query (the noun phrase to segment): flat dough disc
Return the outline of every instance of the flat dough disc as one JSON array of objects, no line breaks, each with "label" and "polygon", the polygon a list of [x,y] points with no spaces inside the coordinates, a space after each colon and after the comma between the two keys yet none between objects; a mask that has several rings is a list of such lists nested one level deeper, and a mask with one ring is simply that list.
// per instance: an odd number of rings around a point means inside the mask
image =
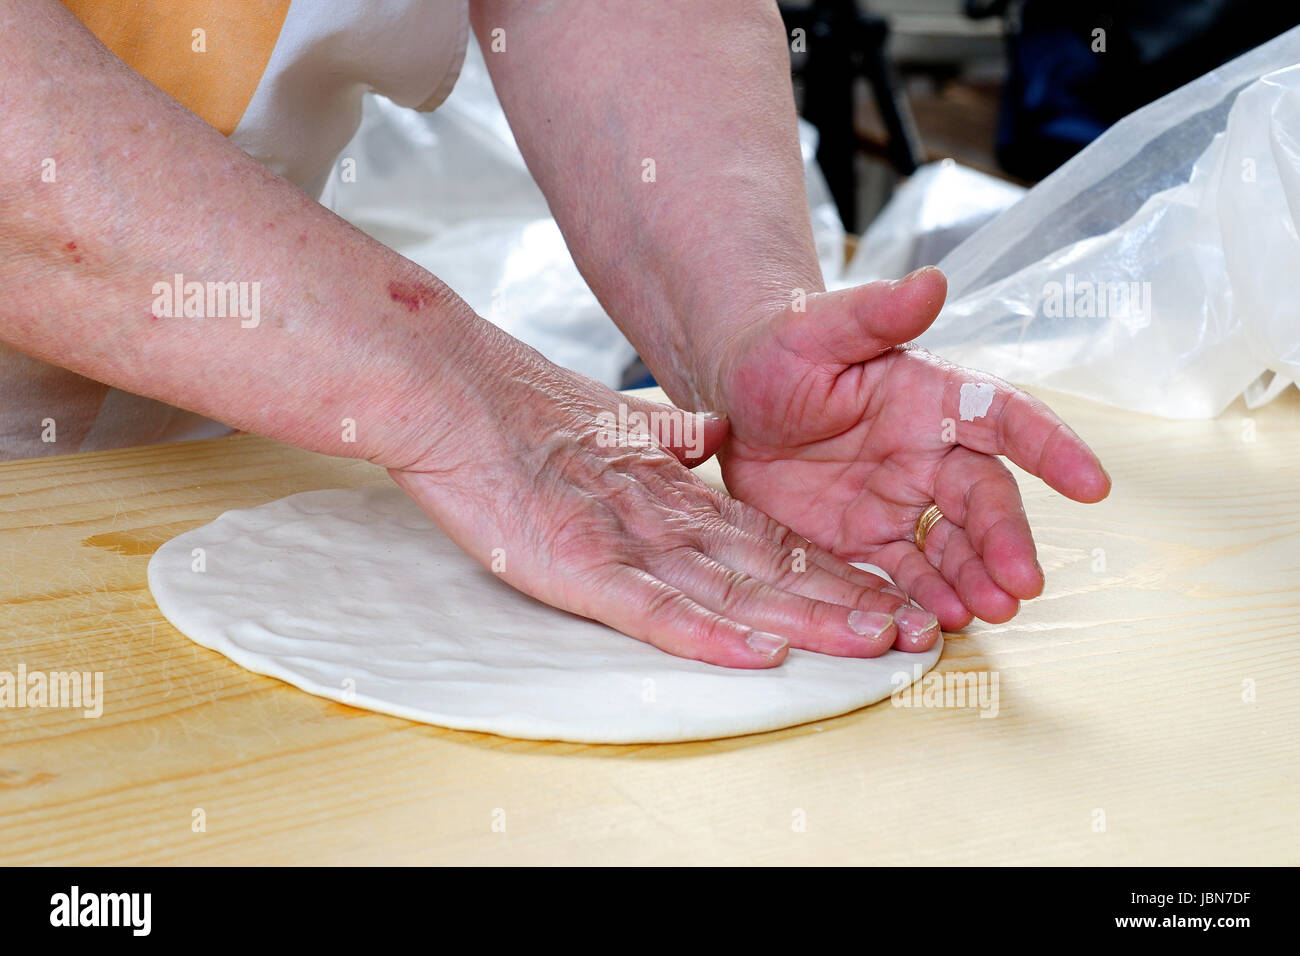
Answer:
[{"label": "flat dough disc", "polygon": [[[398,487],[389,486],[301,493],[248,510],[231,511],[162,545],[149,562],[148,582],[161,611],[183,634],[250,670],[286,681],[314,695],[383,713],[452,728],[523,738],[596,743],[668,742],[724,737],[767,731],[842,714],[884,698],[931,668],[940,657],[942,641],[926,654],[891,651],[876,659],[847,659],[792,649],[785,664],[772,670],[736,670],[675,657],[600,624],[553,608],[516,591],[462,552]],[[203,572],[194,571],[195,549],[202,549]]]}]

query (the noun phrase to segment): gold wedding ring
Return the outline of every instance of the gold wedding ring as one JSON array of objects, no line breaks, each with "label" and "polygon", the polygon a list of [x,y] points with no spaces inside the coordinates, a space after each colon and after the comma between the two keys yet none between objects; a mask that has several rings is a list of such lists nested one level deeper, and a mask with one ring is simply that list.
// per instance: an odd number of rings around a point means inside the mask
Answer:
[{"label": "gold wedding ring", "polygon": [[919,515],[914,527],[914,540],[917,548],[924,554],[926,538],[931,529],[944,517],[937,505],[932,504]]}]

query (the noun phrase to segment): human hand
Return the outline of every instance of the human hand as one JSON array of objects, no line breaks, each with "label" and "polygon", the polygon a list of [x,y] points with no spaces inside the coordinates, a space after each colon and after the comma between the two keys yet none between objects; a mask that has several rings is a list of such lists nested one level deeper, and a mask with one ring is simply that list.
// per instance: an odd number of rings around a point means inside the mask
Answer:
[{"label": "human hand", "polygon": [[[727,486],[736,497],[784,523],[846,561],[869,561],[887,571],[907,594],[936,615],[945,629],[963,628],[974,615],[991,622],[1007,621],[1017,613],[1020,601],[1040,595],[1044,581],[1016,480],[996,455],[1004,455],[1067,497],[1082,502],[1098,502],[1109,493],[1110,479],[1089,447],[1040,401],[990,375],[957,366],[908,343],[932,324],[946,295],[946,280],[936,268],[925,268],[896,283],[877,282],[847,290],[807,296],[804,312],[789,307],[765,320],[744,323],[722,348],[709,404],[730,414],[730,433],[719,456]],[[912,539],[917,518],[933,502],[945,516],[929,531],[923,554]],[[969,397],[968,419],[961,418],[963,388]]]},{"label": "human hand", "polygon": [[[376,459],[457,544],[516,588],[547,603],[599,621],[675,655],[732,667],[755,668],[779,665],[792,647],[846,657],[874,657],[896,645],[911,652],[929,649],[940,634],[933,616],[905,604],[902,594],[880,578],[849,565],[751,507],[709,487],[686,467],[712,455],[726,434],[726,422],[610,391],[600,384],[557,367],[503,334],[476,354],[493,354],[492,366],[466,376],[453,414],[436,416],[459,424],[428,435],[410,427]],[[617,422],[630,421],[629,434],[619,435]]]}]

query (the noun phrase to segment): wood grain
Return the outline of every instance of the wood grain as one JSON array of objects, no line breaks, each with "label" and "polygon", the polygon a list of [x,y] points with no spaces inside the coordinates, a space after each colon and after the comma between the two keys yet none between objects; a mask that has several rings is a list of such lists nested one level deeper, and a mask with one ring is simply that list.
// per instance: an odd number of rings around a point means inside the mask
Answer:
[{"label": "wood grain", "polygon": [[[1296,634],[1300,610],[1300,396],[1295,392],[1252,414],[1237,406],[1215,422],[1172,423],[1047,394],[1046,398],[1101,452],[1116,488],[1098,507],[1073,504],[1018,472],[1048,578],[1047,592],[1007,625],[977,624],[950,638],[939,672],[996,671],[1000,694],[998,716],[983,720],[975,709],[874,706],[840,718],[765,735],[681,745],[622,747],[526,742],[424,726],[348,708],[249,673],[187,640],[159,615],[145,583],[147,557],[164,541],[221,513],[300,491],[387,482],[385,474],[366,464],[320,457],[250,436],[0,464],[0,669],[103,671],[106,703],[98,720],[66,709],[0,709],[0,863],[1029,863],[1204,864],[1300,862],[1295,796],[1300,780],[1300,690]],[[205,812],[206,832],[191,827],[195,809]]]}]

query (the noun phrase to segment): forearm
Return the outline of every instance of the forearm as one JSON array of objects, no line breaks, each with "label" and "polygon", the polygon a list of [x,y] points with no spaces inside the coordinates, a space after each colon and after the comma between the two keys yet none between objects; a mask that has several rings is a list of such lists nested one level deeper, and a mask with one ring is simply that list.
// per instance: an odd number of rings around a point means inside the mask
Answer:
[{"label": "forearm", "polygon": [[[752,317],[789,306],[794,288],[812,292],[823,289],[809,218],[783,27],[774,5],[754,2],[677,2],[666,4],[613,4],[582,0],[541,4],[480,0],[472,13],[491,73],[520,148],[548,200],[583,276],[676,403],[691,408],[719,407],[713,365],[725,342]],[[506,51],[491,53],[492,29],[503,28]],[[654,161],[654,182],[646,182],[644,160]]]},{"label": "forearm", "polygon": [[[17,349],[106,383],[200,412],[241,428],[326,453],[371,458],[385,454],[408,405],[440,379],[451,393],[466,364],[456,358],[487,325],[435,278],[359,232],[234,147],[224,137],[119,63],[58,3],[0,4],[0,116],[5,117],[0,159],[9,174],[0,188],[0,339]],[[159,299],[179,274],[184,282],[243,283],[245,313],[186,317],[184,300]],[[235,302],[221,293],[200,299],[203,309]],[[450,413],[445,405],[419,409],[433,420]]]}]

